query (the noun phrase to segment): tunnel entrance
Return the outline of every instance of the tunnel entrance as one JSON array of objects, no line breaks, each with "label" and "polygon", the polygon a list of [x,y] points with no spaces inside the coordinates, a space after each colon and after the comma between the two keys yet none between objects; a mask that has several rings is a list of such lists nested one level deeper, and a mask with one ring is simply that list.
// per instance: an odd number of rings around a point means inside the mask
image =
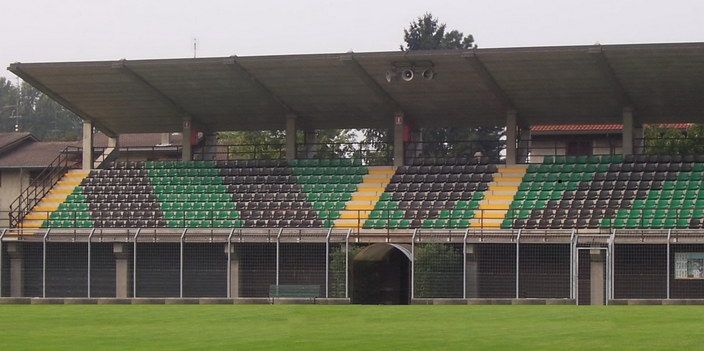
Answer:
[{"label": "tunnel entrance", "polygon": [[410,300],[410,249],[402,245],[380,243],[368,246],[361,250],[353,259],[352,274],[352,303],[359,304],[386,304],[390,305],[409,304]]}]

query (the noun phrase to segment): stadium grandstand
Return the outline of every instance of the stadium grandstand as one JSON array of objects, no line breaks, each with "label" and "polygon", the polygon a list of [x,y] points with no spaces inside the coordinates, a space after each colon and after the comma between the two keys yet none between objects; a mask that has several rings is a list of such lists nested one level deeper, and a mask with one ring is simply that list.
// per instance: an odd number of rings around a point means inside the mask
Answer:
[{"label": "stadium grandstand", "polygon": [[[8,69],[83,119],[83,139],[72,151],[62,152],[20,193],[9,209],[9,226],[0,233],[0,294],[14,297],[305,298],[358,303],[434,303],[441,299],[494,301],[535,299],[584,304],[618,303],[630,299],[673,300],[704,299],[704,190],[704,154],[652,154],[643,133],[645,125],[673,125],[682,131],[703,120],[704,43],[684,43],[358,53],[54,63],[14,63]],[[460,155],[434,155],[415,132],[424,128],[502,126],[504,136],[490,153],[477,141]],[[346,157],[329,158],[317,153],[316,129],[389,129],[393,138],[388,144],[360,145]],[[258,147],[276,150],[279,157],[242,154],[216,140],[218,131],[285,130],[285,143]],[[161,141],[127,142],[124,135],[157,135]]]}]

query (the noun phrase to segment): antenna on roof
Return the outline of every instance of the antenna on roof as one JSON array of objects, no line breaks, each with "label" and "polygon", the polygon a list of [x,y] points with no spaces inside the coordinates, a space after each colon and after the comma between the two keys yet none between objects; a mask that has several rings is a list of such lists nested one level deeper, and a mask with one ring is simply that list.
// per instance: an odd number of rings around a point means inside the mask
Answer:
[{"label": "antenna on roof", "polygon": [[193,58],[196,58],[197,56],[197,38],[193,38]]}]

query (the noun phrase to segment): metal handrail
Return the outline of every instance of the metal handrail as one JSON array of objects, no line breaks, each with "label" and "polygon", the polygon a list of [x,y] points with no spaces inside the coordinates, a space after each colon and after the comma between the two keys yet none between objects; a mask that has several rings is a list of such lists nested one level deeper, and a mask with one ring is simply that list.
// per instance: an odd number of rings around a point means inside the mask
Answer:
[{"label": "metal handrail", "polygon": [[46,196],[53,187],[63,176],[69,169],[75,168],[79,161],[70,162],[71,150],[76,151],[81,150],[76,147],[68,146],[61,151],[57,156],[20,194],[10,205],[10,227],[17,227],[31,210],[35,206]]}]

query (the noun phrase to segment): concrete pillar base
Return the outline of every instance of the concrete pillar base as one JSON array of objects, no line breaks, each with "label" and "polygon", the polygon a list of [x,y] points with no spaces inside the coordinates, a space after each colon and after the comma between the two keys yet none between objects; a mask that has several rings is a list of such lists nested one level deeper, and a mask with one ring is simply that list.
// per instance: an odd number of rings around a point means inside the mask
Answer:
[{"label": "concrete pillar base", "polygon": [[115,298],[128,298],[130,289],[129,261],[132,257],[128,250],[128,245],[123,243],[113,243],[113,253],[116,261],[115,270],[116,275],[115,278]]}]

